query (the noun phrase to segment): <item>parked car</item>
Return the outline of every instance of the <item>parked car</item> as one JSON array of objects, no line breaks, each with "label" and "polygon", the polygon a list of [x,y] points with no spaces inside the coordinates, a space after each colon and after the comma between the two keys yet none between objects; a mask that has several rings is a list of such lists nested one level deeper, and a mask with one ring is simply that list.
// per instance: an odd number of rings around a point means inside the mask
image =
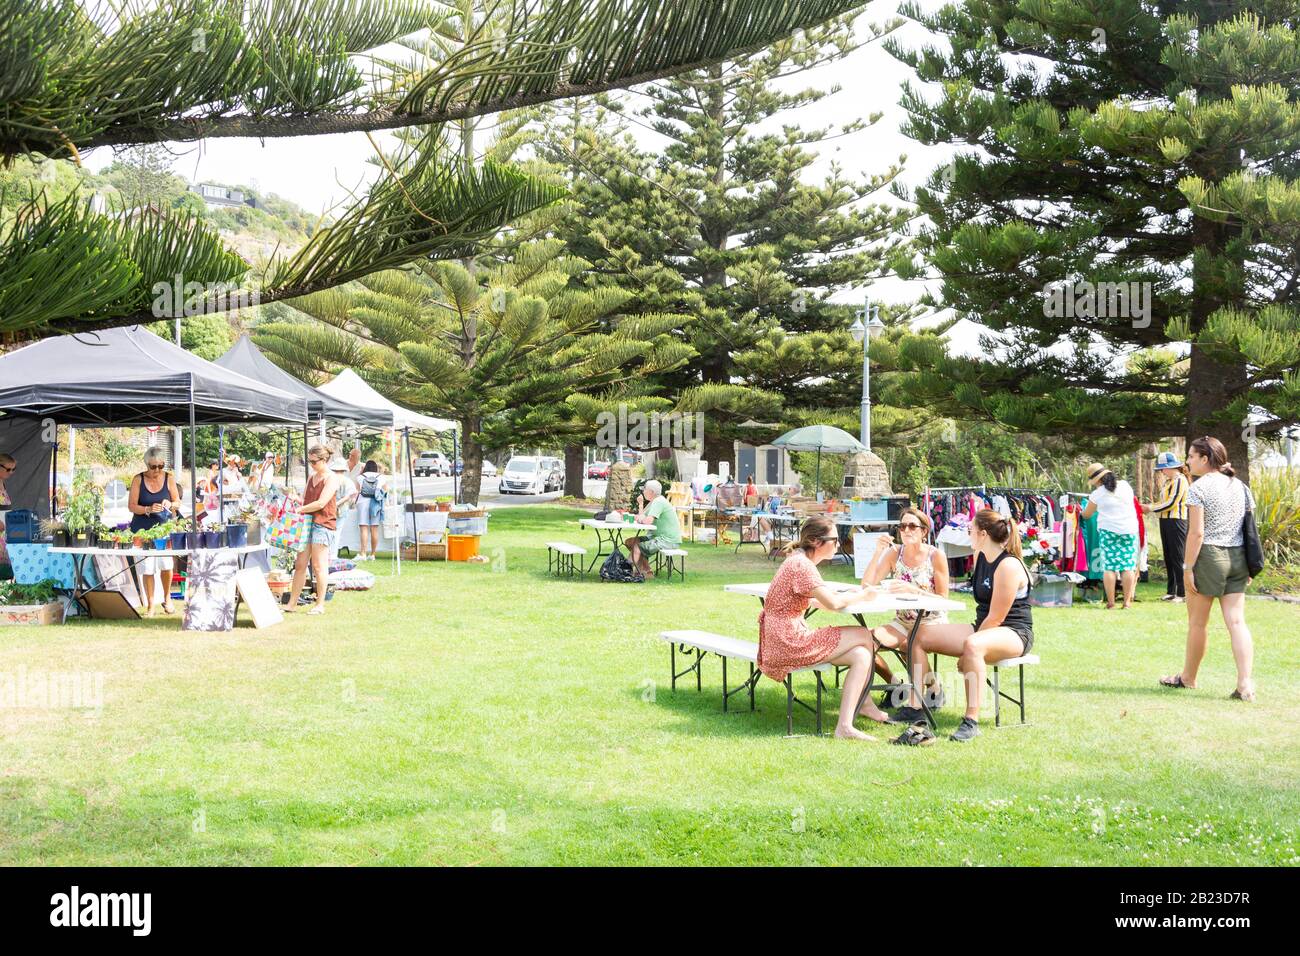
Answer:
[{"label": "parked car", "polygon": [[417,458],[413,467],[415,477],[442,476],[451,476],[451,466],[449,461],[441,452],[433,451],[423,451]]},{"label": "parked car", "polygon": [[531,456],[515,456],[508,461],[502,473],[499,490],[501,494],[537,494],[545,491],[547,472],[540,458]]},{"label": "parked car", "polygon": [[484,477],[496,477],[498,474],[498,470],[494,463],[487,459],[484,459],[481,464],[481,475]]},{"label": "parked car", "polygon": [[563,489],[565,480],[564,462],[560,459],[554,457],[542,458],[543,465],[546,470],[546,491],[558,491]]},{"label": "parked car", "polygon": [[609,479],[610,462],[595,461],[588,464],[586,477],[594,479]]}]

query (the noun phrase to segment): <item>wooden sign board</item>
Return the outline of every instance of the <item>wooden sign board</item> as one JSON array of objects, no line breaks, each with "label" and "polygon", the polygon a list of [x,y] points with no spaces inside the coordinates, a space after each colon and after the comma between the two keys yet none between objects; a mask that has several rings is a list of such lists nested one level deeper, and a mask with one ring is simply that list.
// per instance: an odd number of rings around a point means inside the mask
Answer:
[{"label": "wooden sign board", "polygon": [[239,596],[249,608],[255,627],[259,629],[272,626],[284,621],[280,603],[270,590],[264,572],[257,568],[246,568],[237,574],[235,579]]}]

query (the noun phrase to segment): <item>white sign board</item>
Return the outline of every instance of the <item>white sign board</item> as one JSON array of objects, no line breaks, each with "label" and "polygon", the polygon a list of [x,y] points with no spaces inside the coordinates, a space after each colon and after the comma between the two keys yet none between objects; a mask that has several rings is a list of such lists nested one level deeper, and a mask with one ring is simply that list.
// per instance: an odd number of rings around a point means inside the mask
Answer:
[{"label": "white sign board", "polygon": [[239,596],[249,608],[255,627],[259,629],[272,626],[283,621],[283,615],[280,603],[270,590],[264,573],[260,568],[247,567],[237,573],[235,580]]},{"label": "white sign board", "polygon": [[890,536],[877,532],[855,532],[853,538],[855,575],[860,581],[865,573],[870,562],[875,553],[877,538]]}]

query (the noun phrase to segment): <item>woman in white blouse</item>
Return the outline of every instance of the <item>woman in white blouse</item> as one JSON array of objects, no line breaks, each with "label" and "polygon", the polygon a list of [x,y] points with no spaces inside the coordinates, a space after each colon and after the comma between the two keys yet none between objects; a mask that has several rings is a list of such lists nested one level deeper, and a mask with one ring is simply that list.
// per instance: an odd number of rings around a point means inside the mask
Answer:
[{"label": "woman in white blouse", "polygon": [[1184,575],[1189,623],[1183,671],[1161,679],[1160,684],[1173,688],[1195,688],[1199,667],[1206,651],[1208,618],[1216,596],[1229,634],[1237,670],[1237,685],[1230,698],[1250,702],[1256,698],[1253,677],[1253,639],[1245,618],[1245,591],[1250,582],[1242,530],[1247,509],[1254,510],[1254,500],[1248,487],[1236,478],[1225,448],[1219,440],[1208,436],[1191,442],[1186,461],[1194,480],[1188,495],[1188,529],[1184,565]]},{"label": "woman in white blouse", "polygon": [[1115,608],[1117,576],[1122,584],[1123,608],[1130,608],[1133,603],[1138,576],[1138,539],[1137,502],[1131,485],[1102,464],[1094,463],[1088,467],[1088,480],[1094,488],[1082,516],[1085,520],[1096,514],[1098,518],[1099,546],[1095,561],[1090,555],[1089,564],[1102,571],[1107,609]]}]

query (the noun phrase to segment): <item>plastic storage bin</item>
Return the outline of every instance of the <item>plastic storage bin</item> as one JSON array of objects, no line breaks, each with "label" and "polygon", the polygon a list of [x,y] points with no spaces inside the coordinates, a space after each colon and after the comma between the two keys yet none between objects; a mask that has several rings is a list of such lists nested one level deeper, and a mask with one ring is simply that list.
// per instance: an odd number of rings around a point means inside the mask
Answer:
[{"label": "plastic storage bin", "polygon": [[454,515],[447,520],[447,533],[458,535],[482,535],[487,533],[487,517],[455,517]]},{"label": "plastic storage bin", "polygon": [[454,561],[466,561],[471,557],[478,555],[479,551],[479,535],[467,535],[447,534],[447,560]]},{"label": "plastic storage bin", "polygon": [[1040,577],[1031,590],[1029,598],[1031,606],[1038,607],[1072,607],[1073,584],[1069,578],[1063,577],[1056,579],[1045,579]]},{"label": "plastic storage bin", "polygon": [[7,543],[33,543],[39,540],[39,518],[34,512],[24,509],[14,509],[5,513],[5,539]]},{"label": "plastic storage bin", "polygon": [[889,519],[888,499],[880,498],[878,499],[852,500],[848,501],[850,517],[852,521],[884,521]]}]

